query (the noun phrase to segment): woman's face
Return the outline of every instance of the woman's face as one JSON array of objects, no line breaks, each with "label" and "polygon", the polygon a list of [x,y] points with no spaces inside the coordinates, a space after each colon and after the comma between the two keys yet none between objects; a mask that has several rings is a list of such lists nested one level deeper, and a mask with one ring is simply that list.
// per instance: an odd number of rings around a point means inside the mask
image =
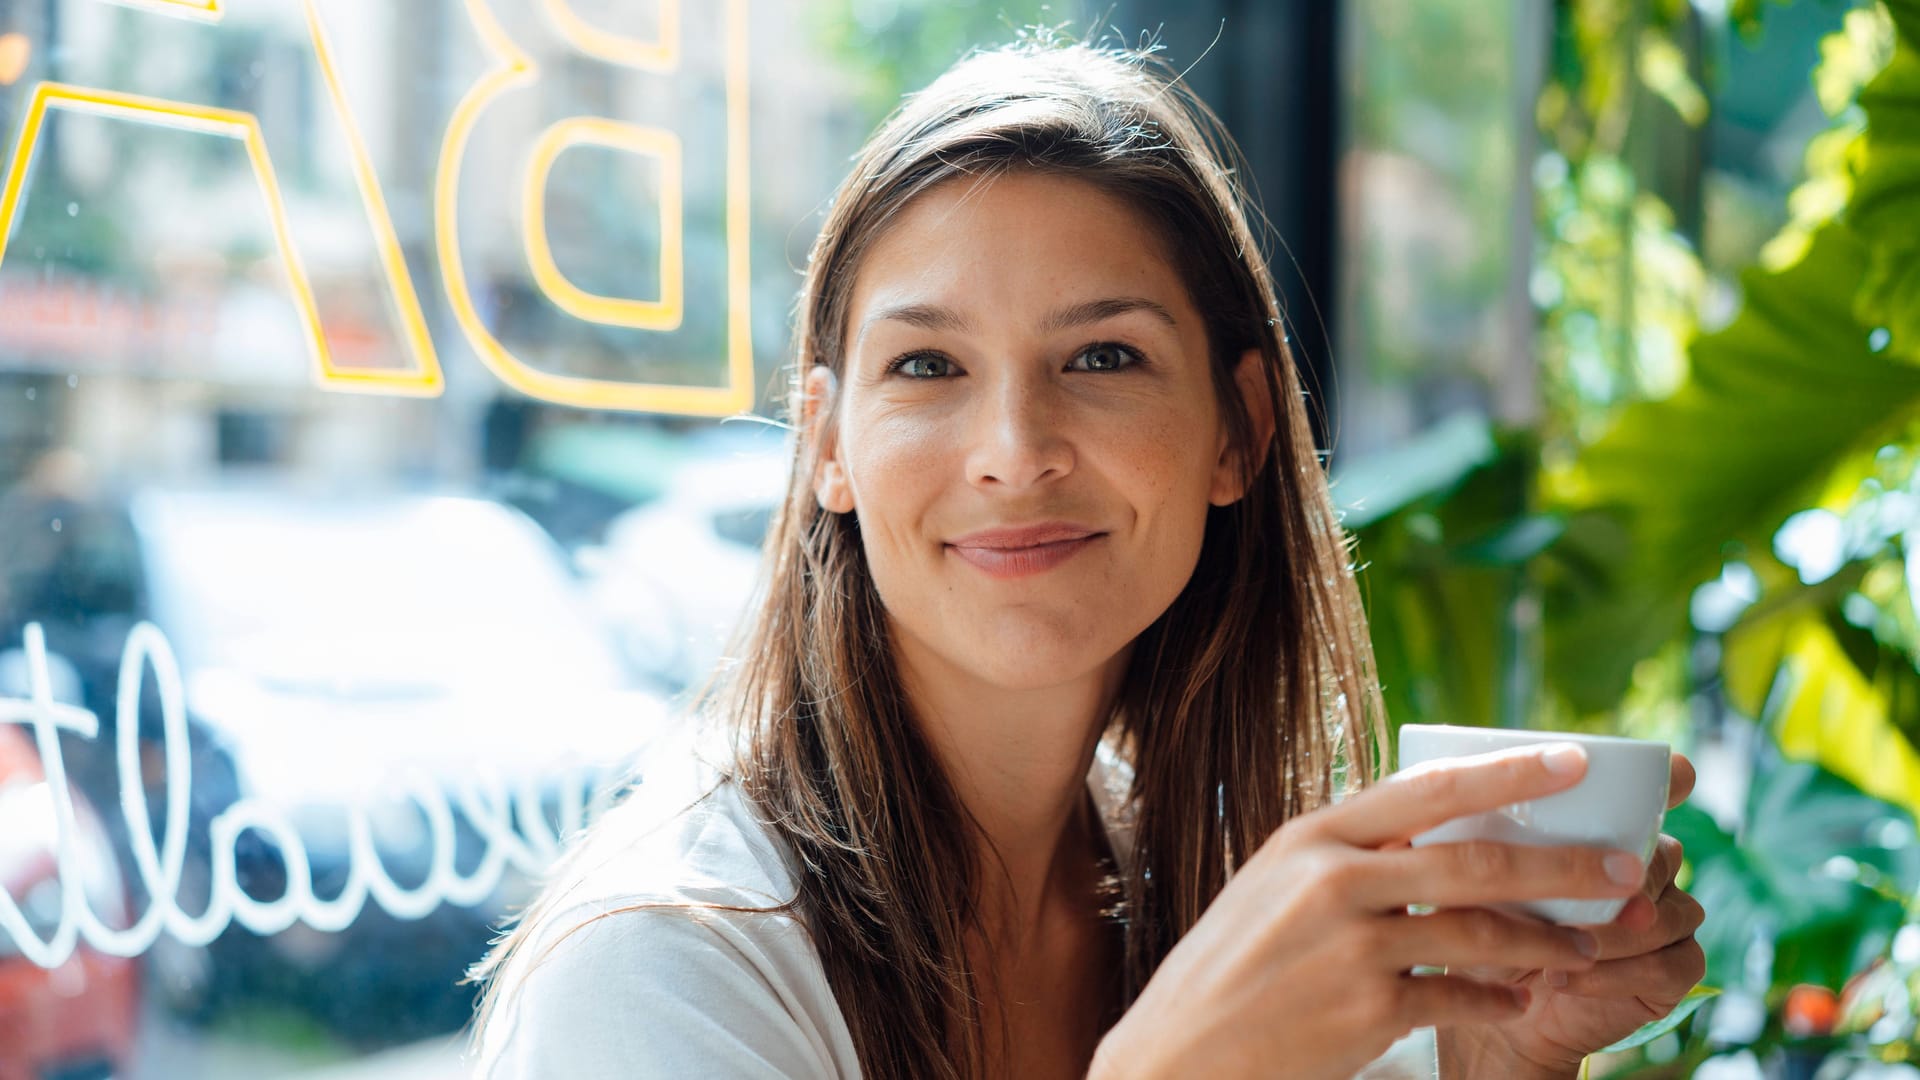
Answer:
[{"label": "woman's face", "polygon": [[[1243,493],[1210,373],[1205,329],[1159,238],[1131,205],[1075,178],[1016,172],[987,181],[952,181],[915,199],[869,251],[855,279],[833,428],[825,431],[817,494],[825,510],[856,513],[867,559],[900,651],[912,662],[934,661],[1008,690],[1055,686],[1111,667],[1134,638],[1171,605],[1198,563],[1208,505],[1229,503]],[[808,389],[816,402],[827,392],[825,368],[815,368]],[[1240,376],[1257,378],[1258,351],[1242,359]]]}]

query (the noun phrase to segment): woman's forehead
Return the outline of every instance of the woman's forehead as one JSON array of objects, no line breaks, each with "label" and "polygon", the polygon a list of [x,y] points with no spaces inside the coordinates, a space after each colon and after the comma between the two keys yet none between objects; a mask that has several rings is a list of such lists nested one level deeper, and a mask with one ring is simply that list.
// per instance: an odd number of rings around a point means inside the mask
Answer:
[{"label": "woman's forehead", "polygon": [[1058,174],[1017,171],[994,176],[955,178],[926,191],[904,206],[860,262],[849,310],[849,341],[857,340],[868,324],[901,312],[921,328],[965,331],[974,319],[1023,315],[1036,325],[1059,324],[1072,307],[1107,301],[1126,301],[1107,313],[1137,309],[1174,325],[1197,320],[1158,230],[1134,204],[1086,180]]}]

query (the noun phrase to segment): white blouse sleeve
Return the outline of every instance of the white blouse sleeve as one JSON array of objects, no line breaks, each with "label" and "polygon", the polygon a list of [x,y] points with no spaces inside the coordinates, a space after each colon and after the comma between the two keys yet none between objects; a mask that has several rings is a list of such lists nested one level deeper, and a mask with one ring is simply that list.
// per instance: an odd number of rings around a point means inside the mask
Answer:
[{"label": "white blouse sleeve", "polygon": [[494,1013],[481,1033],[478,1076],[486,1080],[598,1080],[699,1077],[733,1080],[833,1080],[840,1075],[829,1033],[820,1029],[819,996],[826,991],[823,978],[800,962],[807,954],[803,929],[789,917],[667,908],[618,911],[600,916],[577,908],[554,921],[572,932],[537,934],[504,970]]}]

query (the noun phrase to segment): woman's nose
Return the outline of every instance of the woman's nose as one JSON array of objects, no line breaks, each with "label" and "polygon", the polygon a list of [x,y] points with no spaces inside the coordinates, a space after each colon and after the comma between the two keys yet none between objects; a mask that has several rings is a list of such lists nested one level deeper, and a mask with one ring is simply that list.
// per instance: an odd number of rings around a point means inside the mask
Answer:
[{"label": "woman's nose", "polygon": [[1010,379],[979,400],[968,434],[967,470],[969,483],[1018,489],[1032,486],[1069,475],[1075,465],[1072,443],[1065,431],[1065,413],[1046,388]]}]

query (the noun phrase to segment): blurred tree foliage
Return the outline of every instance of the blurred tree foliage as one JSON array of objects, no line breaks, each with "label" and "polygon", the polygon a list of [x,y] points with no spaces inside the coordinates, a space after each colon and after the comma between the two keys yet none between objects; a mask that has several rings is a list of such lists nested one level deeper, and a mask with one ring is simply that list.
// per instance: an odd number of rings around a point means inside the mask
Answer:
[{"label": "blurred tree foliage", "polygon": [[1432,0],[1412,5],[1393,0],[1353,0],[1345,5],[1349,92],[1342,102],[1348,141],[1340,167],[1344,198],[1349,201],[1344,272],[1360,282],[1345,298],[1352,306],[1338,336],[1350,354],[1342,379],[1364,378],[1387,385],[1430,386],[1451,380],[1497,379],[1499,358],[1491,344],[1514,252],[1499,240],[1511,222],[1515,143],[1513,132],[1513,6],[1476,0]]},{"label": "blurred tree foliage", "polygon": [[[1593,571],[1584,582],[1564,576],[1550,595],[1547,677],[1579,712],[1603,710],[1625,690],[1634,664],[1696,631],[1724,636],[1723,672],[1732,704],[1757,719],[1789,722],[1780,732],[1790,749],[1814,751],[1828,767],[1890,800],[1920,809],[1920,771],[1908,740],[1865,741],[1866,715],[1852,707],[1816,723],[1800,696],[1826,679],[1810,679],[1814,655],[1853,663],[1890,719],[1898,681],[1880,658],[1901,618],[1876,635],[1881,613],[1913,619],[1904,573],[1905,524],[1900,516],[1914,478],[1902,475],[1920,405],[1920,327],[1907,325],[1920,302],[1920,56],[1893,18],[1916,0],[1851,11],[1846,30],[1829,40],[1817,83],[1835,124],[1809,147],[1809,178],[1792,199],[1792,221],[1742,277],[1743,306],[1729,325],[1690,341],[1688,377],[1672,392],[1619,407],[1601,434],[1543,470],[1541,501],[1570,520],[1568,539]],[[1746,586],[1745,611],[1699,612],[1720,602],[1728,566]],[[1827,629],[1787,634],[1794,619],[1821,619]],[[1837,584],[1857,576],[1867,592]]]},{"label": "blurred tree foliage", "polygon": [[906,93],[925,86],[970,49],[984,44],[1072,30],[1088,25],[1086,6],[1079,0],[998,0],[986,4],[955,0],[812,0],[805,6],[811,34],[826,56],[831,57],[837,70],[858,82],[857,97],[866,109],[868,127],[890,112]]},{"label": "blurred tree foliage", "polygon": [[[1920,926],[1913,925],[1920,866],[1912,819],[1920,809],[1920,409],[1920,0],[1827,4],[1844,18],[1812,69],[1781,76],[1809,80],[1829,125],[1805,147],[1805,179],[1784,203],[1781,228],[1737,280],[1738,305],[1723,325],[1702,326],[1714,283],[1701,262],[1698,211],[1687,204],[1686,133],[1709,120],[1714,100],[1700,42],[1715,33],[1759,34],[1781,2],[1710,5],[1671,0],[1560,0],[1548,83],[1539,103],[1538,246],[1531,285],[1538,316],[1543,415],[1532,430],[1499,432],[1467,419],[1437,429],[1400,455],[1432,466],[1416,483],[1381,484],[1380,475],[1407,475],[1390,461],[1356,463],[1341,479],[1364,566],[1384,682],[1397,719],[1587,728],[1689,741],[1695,717],[1753,723],[1765,736],[1743,807],[1677,811],[1670,826],[1689,843],[1691,884],[1709,910],[1710,979],[1753,1003],[1715,999],[1695,1022],[1610,1059],[1610,1065],[1675,1075],[1728,1046],[1916,1062],[1914,1002],[1920,1000]],[[1797,983],[1843,990],[1840,1030],[1808,1032],[1783,1023],[1781,1006]]]}]

